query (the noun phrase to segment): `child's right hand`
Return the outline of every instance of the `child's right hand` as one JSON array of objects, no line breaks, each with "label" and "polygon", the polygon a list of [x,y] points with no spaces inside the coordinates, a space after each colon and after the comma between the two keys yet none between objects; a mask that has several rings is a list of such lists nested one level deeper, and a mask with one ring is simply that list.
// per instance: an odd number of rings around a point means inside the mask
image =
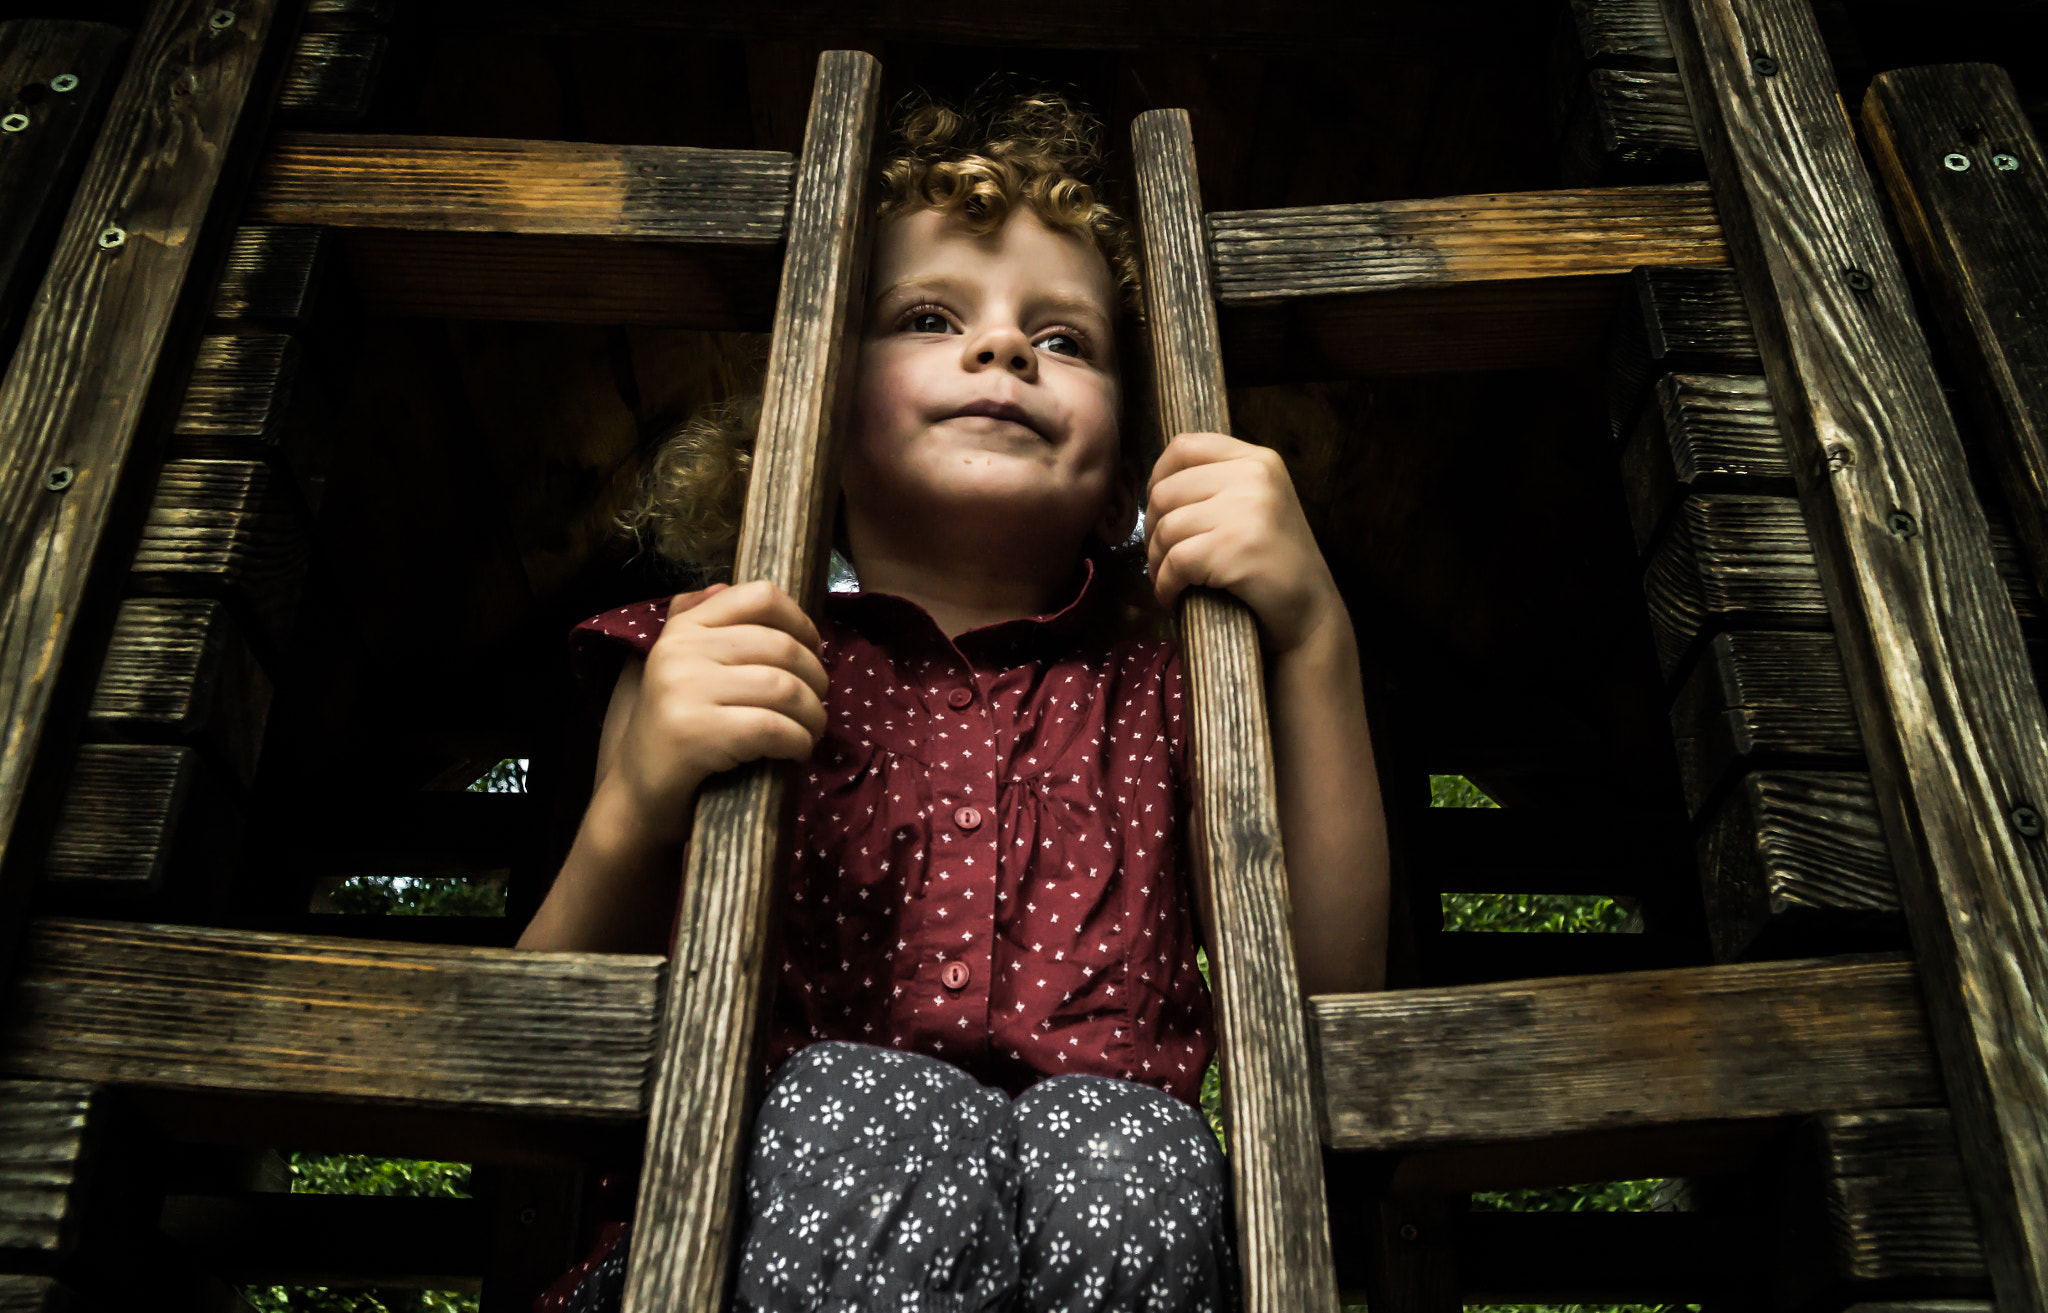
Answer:
[{"label": "child's right hand", "polygon": [[[761,758],[806,759],[825,730],[827,677],[818,653],[820,638],[813,623],[781,587],[758,580],[737,587],[721,584],[673,598],[664,628],[646,658],[621,732],[607,743],[600,762],[600,789],[620,789],[645,838],[676,844],[687,838],[695,791],[709,776]],[[619,694],[625,694],[630,670],[622,674]]]}]

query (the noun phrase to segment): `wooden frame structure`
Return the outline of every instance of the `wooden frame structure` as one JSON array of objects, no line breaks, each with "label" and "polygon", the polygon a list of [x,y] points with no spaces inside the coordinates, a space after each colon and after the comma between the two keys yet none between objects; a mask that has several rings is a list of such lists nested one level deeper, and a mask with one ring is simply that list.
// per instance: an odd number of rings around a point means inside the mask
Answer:
[{"label": "wooden frame structure", "polygon": [[[1295,979],[1255,625],[1228,597],[1195,595],[1181,607],[1199,791],[1190,835],[1222,1030],[1228,1134],[1249,1310],[1332,1309],[1362,1284],[1380,1310],[1448,1307],[1488,1252],[1532,1268],[1535,1228],[1451,1220],[1445,1195],[1604,1170],[1682,1172],[1807,1118],[1838,1192],[1861,1145],[1959,1143],[1968,1195],[1949,1292],[2048,1313],[2048,909],[2042,891],[2048,731],[2026,646],[2048,560],[2040,424],[2048,335],[2013,323],[2014,297],[2039,299],[2047,163],[2000,76],[1917,69],[1879,79],[1863,112],[1897,210],[1985,415],[2010,501],[1987,519],[1807,0],[1572,1],[1594,64],[1578,165],[1595,176],[1703,166],[1710,180],[1204,215],[1188,114],[1150,110],[1131,129],[1157,412],[1165,431],[1232,431],[1223,373],[1257,383],[1558,364],[1608,350],[1630,502],[1687,785],[1685,825],[1617,825],[1604,863],[1637,874],[1696,843],[1721,956],[1814,931],[1836,952],[1903,915],[1912,957],[1678,965],[1582,975],[1524,969],[1543,949],[1460,967],[1447,939],[1416,947],[1418,981],[1450,961],[1459,985],[1304,1000]],[[261,329],[310,315],[315,251],[345,245],[360,297],[382,313],[772,331],[761,435],[735,577],[772,579],[809,604],[822,592],[833,461],[862,289],[881,66],[858,49],[819,59],[802,153],[266,130],[273,106],[347,125],[386,57],[374,0],[314,0],[310,54],[282,0],[154,0],[114,88],[121,34],[84,25],[0,29],[0,74],[55,86],[51,50],[92,86],[24,150],[0,137],[0,177],[47,180],[0,200],[0,350],[21,324],[0,392],[0,692],[7,730],[0,770],[0,1069],[24,1114],[0,1151],[54,1155],[70,1174],[53,1194],[0,1198],[0,1246],[34,1256],[0,1281],[0,1302],[58,1306],[98,1135],[152,1134],[266,1145],[324,1123],[388,1148],[506,1163],[558,1162],[645,1141],[627,1308],[716,1310],[724,1299],[785,839],[783,774],[760,766],[714,783],[701,801],[670,959],[294,935],[295,924],[29,916],[39,885],[115,887],[144,904],[206,865],[167,836],[229,828],[206,804],[258,780],[269,662],[290,642],[324,467],[291,390],[296,341]],[[1557,833],[1506,809],[1500,831],[1421,824],[1404,838],[1419,898],[1448,870],[1499,872]],[[236,1254],[227,1210],[187,1202],[163,1225],[214,1271],[271,1271]],[[515,21],[717,27],[726,10],[592,3]],[[140,799],[159,823],[125,855],[75,838]],[[1244,39],[1294,49],[1320,10],[1243,20]],[[1331,37],[1368,50],[1401,25],[1374,9]],[[1069,19],[1013,18],[1018,44],[1076,41]],[[1852,1272],[1796,1309],[1893,1288]],[[1121,49],[1149,31],[1105,20],[1084,43]],[[1611,327],[1617,293],[1640,296],[1648,329]],[[940,30],[891,11],[868,34]],[[20,271],[43,241],[50,250],[33,298]],[[1784,855],[1824,830],[1825,860]],[[1345,1229],[1373,1237],[1362,1272]]]}]

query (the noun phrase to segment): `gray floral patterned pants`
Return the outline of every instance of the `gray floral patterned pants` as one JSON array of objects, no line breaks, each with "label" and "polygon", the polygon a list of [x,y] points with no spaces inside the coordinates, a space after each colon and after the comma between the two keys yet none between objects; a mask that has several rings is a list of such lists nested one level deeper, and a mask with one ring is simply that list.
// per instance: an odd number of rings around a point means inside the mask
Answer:
[{"label": "gray floral patterned pants", "polygon": [[[829,1041],[799,1051],[776,1072],[759,1113],[750,1163],[735,1307],[746,1313],[979,1313],[989,1310],[1071,1313],[1233,1313],[1238,1288],[1224,1161],[1200,1112],[1148,1086],[1097,1076],[1058,1076],[1036,1083],[1015,1100],[926,1055]],[[594,1287],[622,1280],[626,1247],[624,1243],[576,1291],[571,1308],[617,1308]]]}]

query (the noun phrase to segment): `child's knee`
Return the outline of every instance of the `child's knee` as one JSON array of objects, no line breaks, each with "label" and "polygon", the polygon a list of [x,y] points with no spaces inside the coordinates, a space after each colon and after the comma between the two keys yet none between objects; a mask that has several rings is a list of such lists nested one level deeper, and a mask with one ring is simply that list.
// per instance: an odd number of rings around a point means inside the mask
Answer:
[{"label": "child's knee", "polygon": [[1222,1186],[1225,1165],[1213,1133],[1200,1111],[1162,1092],[1131,1082],[1096,1076],[1062,1076],[1038,1083],[1019,1096],[1013,1114],[1019,1168],[1029,1174],[1067,1163],[1070,1176],[1159,1184],[1178,1181],[1190,1187]]},{"label": "child's knee", "polygon": [[999,1113],[1005,1102],[1000,1092],[987,1089],[955,1066],[923,1055],[855,1043],[828,1041],[807,1046],[786,1060],[776,1072],[764,1097],[755,1126],[756,1157],[796,1161],[864,1146],[875,1147],[917,1135],[972,1134]]}]

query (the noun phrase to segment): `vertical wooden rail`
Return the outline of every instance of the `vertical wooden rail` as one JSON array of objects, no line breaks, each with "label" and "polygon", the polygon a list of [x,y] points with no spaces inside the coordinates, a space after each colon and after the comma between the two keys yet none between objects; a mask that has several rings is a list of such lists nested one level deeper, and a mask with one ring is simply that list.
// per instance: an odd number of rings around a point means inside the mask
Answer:
[{"label": "vertical wooden rail", "polygon": [[[710,782],[699,797],[661,1023],[657,1071],[626,1286],[624,1313],[715,1313],[725,1299],[750,1093],[759,1060],[775,889],[787,861],[786,770],[758,763]],[[787,245],[735,580],[769,579],[812,610],[820,596],[828,538],[833,433],[846,414],[865,275],[870,161],[879,105],[880,66],[863,51],[831,51],[821,56],[793,196]]]},{"label": "vertical wooden rail", "polygon": [[220,222],[214,204],[245,109],[281,67],[281,16],[293,12],[285,0],[155,0],[144,23],[59,235],[53,256],[0,389],[0,860],[9,874],[0,896],[0,958],[12,952],[12,921],[25,897],[24,873],[14,851],[23,794],[86,589],[130,456],[162,436],[145,433],[145,409],[170,417],[158,384],[159,364],[175,369],[194,342],[174,325],[195,326],[199,306],[187,283],[202,236]]},{"label": "vertical wooden rail", "polygon": [[1942,331],[1962,372],[1963,382],[2012,510],[2012,520],[2038,587],[2048,591],[2048,161],[2005,70],[1987,63],[1896,69],[1875,77],[1862,104],[1865,131]]},{"label": "vertical wooden rail", "polygon": [[2048,732],[2013,609],[1995,568],[1985,520],[1968,481],[1963,451],[1807,0],[1663,0],[1669,28],[1706,153],[1723,227],[1751,314],[1846,665],[1916,950],[1916,958],[1997,1300],[2004,1313],[2048,1311],[2048,836]]},{"label": "vertical wooden rail", "polygon": [[[1335,1312],[1337,1300],[1302,994],[1294,959],[1258,633],[1251,611],[1225,593],[1193,589],[1180,604],[1179,623],[1191,697],[1196,796],[1191,836],[1198,889],[1210,932],[1209,952],[1220,1017],[1228,1137],[1247,1313]],[[1146,300],[1159,419],[1164,433],[1230,432],[1217,321],[1189,120],[1184,110],[1159,110],[1139,114],[1132,128]]]}]

